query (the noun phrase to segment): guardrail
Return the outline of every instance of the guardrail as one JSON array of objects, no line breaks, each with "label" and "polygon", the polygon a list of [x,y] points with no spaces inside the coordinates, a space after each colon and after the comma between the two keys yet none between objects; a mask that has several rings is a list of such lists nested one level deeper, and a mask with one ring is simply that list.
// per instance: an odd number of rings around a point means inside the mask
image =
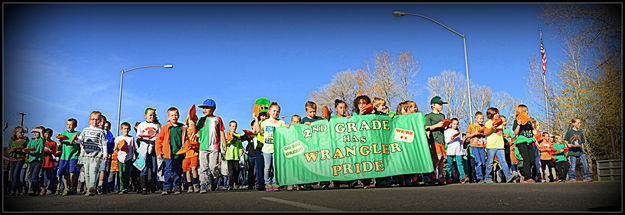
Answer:
[{"label": "guardrail", "polygon": [[599,181],[621,181],[621,178],[622,160],[599,160],[596,162],[598,182]]}]

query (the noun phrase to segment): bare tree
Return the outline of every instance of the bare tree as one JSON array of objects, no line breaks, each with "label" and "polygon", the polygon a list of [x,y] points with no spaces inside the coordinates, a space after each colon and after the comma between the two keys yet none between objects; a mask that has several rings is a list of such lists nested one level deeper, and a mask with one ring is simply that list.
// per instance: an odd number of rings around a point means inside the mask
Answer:
[{"label": "bare tree", "polygon": [[[358,71],[347,70],[347,71],[340,72],[335,75],[330,83],[322,87],[317,91],[311,92],[310,100],[315,101],[318,105],[327,106],[332,112],[334,105],[335,99],[341,99],[347,103],[348,107],[352,105],[352,101],[358,94],[356,86],[358,86]],[[319,111],[322,109],[318,107]]]},{"label": "bare tree", "polygon": [[397,79],[399,86],[398,96],[401,101],[405,101],[411,99],[414,95],[416,84],[414,80],[420,69],[420,67],[414,59],[409,51],[405,52],[406,53],[401,53],[398,60],[397,69]]},{"label": "bare tree", "polygon": [[[430,97],[436,96],[440,96],[449,103],[447,107],[442,110],[447,118],[457,118],[461,121],[461,125],[467,125],[471,123],[471,118],[472,114],[469,114],[467,110],[467,97],[465,91],[465,77],[460,73],[448,70],[445,70],[438,76],[428,78],[428,84],[426,88],[430,93]],[[421,112],[427,113],[427,111],[423,111]]]},{"label": "bare tree", "polygon": [[[485,113],[486,110],[490,107],[491,103],[492,93],[493,95],[491,88],[487,86],[483,86],[472,84],[471,83],[472,89],[472,100],[473,110],[478,111]],[[475,113],[471,113],[472,116]]]}]

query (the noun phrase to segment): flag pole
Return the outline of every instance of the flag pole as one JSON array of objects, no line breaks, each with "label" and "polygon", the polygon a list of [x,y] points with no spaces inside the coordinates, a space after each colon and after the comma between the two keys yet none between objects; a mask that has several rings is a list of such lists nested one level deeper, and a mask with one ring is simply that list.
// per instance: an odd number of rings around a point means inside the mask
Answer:
[{"label": "flag pole", "polygon": [[547,131],[549,131],[551,122],[549,120],[549,112],[548,93],[546,83],[546,66],[547,62],[546,58],[546,54],[543,43],[542,36],[542,31],[543,30],[539,29],[540,37],[540,42],[541,44],[540,49],[542,62],[543,78],[543,83],[545,99],[546,122],[547,127]]}]

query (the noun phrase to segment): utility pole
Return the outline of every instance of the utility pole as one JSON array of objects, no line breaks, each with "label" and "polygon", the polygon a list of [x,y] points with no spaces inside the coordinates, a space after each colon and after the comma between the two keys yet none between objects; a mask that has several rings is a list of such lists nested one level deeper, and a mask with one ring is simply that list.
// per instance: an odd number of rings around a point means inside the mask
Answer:
[{"label": "utility pole", "polygon": [[24,115],[27,115],[25,113],[19,112],[21,113],[17,113],[21,115],[21,119],[20,124],[21,127],[25,127],[23,125]]}]

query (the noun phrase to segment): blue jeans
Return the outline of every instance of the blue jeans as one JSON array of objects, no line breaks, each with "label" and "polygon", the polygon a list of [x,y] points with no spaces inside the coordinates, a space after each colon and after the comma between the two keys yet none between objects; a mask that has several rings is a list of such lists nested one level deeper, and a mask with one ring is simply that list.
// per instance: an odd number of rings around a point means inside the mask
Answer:
[{"label": "blue jeans", "polygon": [[23,165],[19,173],[19,175],[20,181],[21,179],[24,183],[20,184],[23,186],[19,188],[21,188],[28,189],[29,185],[26,182],[27,172],[28,168],[24,168]]},{"label": "blue jeans", "polygon": [[264,183],[264,157],[262,151],[262,147],[257,147],[255,150],[255,156],[256,154],[255,160],[256,164],[255,162],[256,186],[259,187],[263,187]]},{"label": "blue jeans", "polygon": [[145,166],[143,170],[142,169],[140,175],[143,176],[149,176],[147,177],[148,179],[147,180],[154,182],[156,182],[157,181],[156,174],[158,170],[157,167],[157,160],[155,155],[153,154],[147,154],[146,158],[145,159]]},{"label": "blue jeans", "polygon": [[164,158],[163,161],[164,166],[165,164],[164,170],[164,174],[165,180],[163,184],[163,189],[165,189],[169,190],[173,188],[178,189],[180,189],[181,185],[182,164],[182,160],[181,158],[175,159],[168,159]]},{"label": "blue jeans", "polygon": [[40,192],[40,187],[41,183],[39,175],[40,175],[42,161],[32,161],[29,163],[30,171],[30,191],[32,191],[36,193]]},{"label": "blue jeans", "polygon": [[476,163],[475,167],[476,181],[480,182],[484,180],[483,170],[485,163],[485,152],[484,148],[474,147],[470,147]]},{"label": "blue jeans", "polygon": [[448,178],[453,178],[453,172],[452,174],[453,165],[453,161],[455,158],[456,162],[457,168],[459,175],[460,180],[462,180],[465,176],[465,174],[463,164],[463,160],[462,155],[450,155],[447,157],[447,161],[446,170]]},{"label": "blue jeans", "polygon": [[256,163],[256,157],[249,157],[248,155],[248,161],[247,166],[248,164],[247,175],[247,183],[248,187],[251,187],[255,185],[255,175],[257,175],[258,174],[254,174]]},{"label": "blue jeans", "polygon": [[569,179],[575,179],[576,177],[576,170],[575,172],[576,162],[577,158],[579,158],[582,165],[583,173],[584,177],[590,177],[592,176],[589,171],[586,154],[584,152],[580,157],[570,156],[569,158],[570,164],[569,175]]},{"label": "blue jeans", "polygon": [[276,184],[275,179],[275,172],[273,162],[273,153],[262,153],[264,158],[264,180],[265,184],[274,185]]},{"label": "blue jeans", "polygon": [[18,160],[16,161],[10,161],[9,164],[9,175],[11,182],[11,190],[15,190],[17,192],[19,188],[23,186],[24,182],[24,177],[20,177],[21,174],[20,174],[25,161],[23,160]]},{"label": "blue jeans", "polygon": [[42,168],[41,171],[41,173],[43,181],[43,187],[44,187],[49,190],[53,190],[56,188],[55,183],[55,168]]},{"label": "blue jeans", "polygon": [[119,176],[119,171],[110,171],[108,174],[108,180],[107,178],[109,188],[108,189],[113,192],[115,192],[119,191],[119,185],[118,180]]},{"label": "blue jeans", "polygon": [[535,145],[533,145],[533,147],[535,155],[535,163],[536,179],[540,178],[541,176],[542,169],[540,163],[541,165],[540,156],[540,151],[539,151],[537,146]]},{"label": "blue jeans", "polygon": [[505,159],[506,158],[504,149],[486,149],[488,158],[486,164],[486,177],[485,175],[486,180],[492,180],[492,173],[494,160],[494,156],[497,156],[498,159],[505,176],[506,179],[509,179],[511,175],[507,163]]}]

